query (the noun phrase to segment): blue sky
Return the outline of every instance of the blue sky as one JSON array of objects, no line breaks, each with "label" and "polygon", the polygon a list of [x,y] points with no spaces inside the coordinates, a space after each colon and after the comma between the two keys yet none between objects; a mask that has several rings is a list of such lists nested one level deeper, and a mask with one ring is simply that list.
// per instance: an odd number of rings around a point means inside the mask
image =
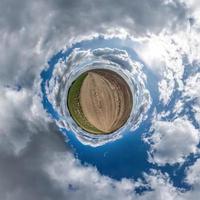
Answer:
[{"label": "blue sky", "polygon": [[[164,199],[177,200],[197,200],[200,192],[200,160],[199,156],[200,126],[200,39],[199,35],[200,21],[200,5],[198,0],[153,0],[122,0],[82,0],[78,1],[62,0],[33,0],[1,0],[0,5],[0,36],[1,40],[0,51],[0,188],[0,199],[11,200],[33,200],[37,199],[46,200],[75,200],[80,199],[87,200],[120,199],[137,200],[160,200]],[[116,135],[97,144],[93,137],[81,137],[71,120],[65,116],[63,104],[64,99],[62,93],[72,79],[68,72],[73,72],[76,76],[79,67],[88,64],[97,64],[96,59],[107,63],[106,67],[114,66],[133,81],[139,89],[137,94],[138,104],[137,111],[139,117],[146,117],[134,126],[136,122],[128,123],[127,127]],[[64,82],[58,82],[62,76]],[[135,71],[130,77],[131,70]],[[98,49],[95,55],[94,49]],[[147,100],[148,94],[151,100]],[[92,140],[86,145],[90,138]]]},{"label": "blue sky", "polygon": [[[173,108],[177,101],[177,100],[181,98],[182,92],[180,92],[175,89],[172,94],[169,103],[165,105],[158,99],[159,97],[158,85],[160,78],[153,73],[134,50],[134,46],[140,45],[130,39],[124,40],[118,38],[108,39],[101,37],[90,40],[86,40],[82,42],[75,44],[70,48],[63,52],[60,52],[51,58],[49,62],[49,68],[44,70],[41,74],[42,80],[41,88],[43,92],[43,106],[52,117],[53,119],[58,120],[59,118],[57,112],[53,107],[50,102],[48,104],[44,102],[48,100],[48,96],[45,95],[45,83],[52,78],[52,72],[53,68],[56,68],[56,64],[61,60],[67,59],[75,48],[82,50],[91,50],[101,48],[115,48],[126,51],[134,61],[140,62],[143,66],[142,72],[147,75],[146,87],[147,87],[152,99],[152,103],[147,113],[147,119],[140,123],[139,127],[135,131],[127,130],[123,132],[123,136],[119,140],[95,147],[95,148],[89,145],[84,144],[76,137],[74,132],[63,128],[60,129],[62,134],[67,136],[67,145],[69,144],[74,151],[74,155],[78,158],[83,165],[91,165],[97,168],[102,175],[105,175],[117,180],[120,180],[124,178],[130,178],[136,180],[139,178],[143,179],[143,173],[149,173],[153,169],[160,170],[164,173],[168,174],[174,186],[185,189],[190,188],[189,184],[185,183],[185,169],[193,163],[197,159],[192,155],[186,159],[184,164],[169,165],[169,164],[162,166],[150,162],[148,154],[150,151],[150,145],[144,141],[144,138],[152,135],[154,131],[151,130],[153,117],[156,117],[153,113],[154,108],[158,113],[165,112],[169,112],[168,116],[161,118],[165,121],[173,121],[176,113],[173,113]],[[179,116],[187,115],[194,125],[198,128],[198,126],[191,108],[192,102],[191,102],[185,106]]]}]

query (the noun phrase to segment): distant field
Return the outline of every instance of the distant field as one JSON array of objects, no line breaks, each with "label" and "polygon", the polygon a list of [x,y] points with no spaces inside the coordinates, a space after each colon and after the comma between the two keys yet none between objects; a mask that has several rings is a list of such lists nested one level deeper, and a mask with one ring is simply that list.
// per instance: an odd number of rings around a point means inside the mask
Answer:
[{"label": "distant field", "polygon": [[87,74],[88,73],[83,73],[73,82],[69,90],[68,94],[68,98],[67,102],[68,108],[72,117],[79,126],[86,131],[95,134],[103,134],[103,132],[94,127],[92,124],[90,124],[84,115],[80,104],[80,89],[85,78],[86,78]]},{"label": "distant field", "polygon": [[80,90],[80,104],[83,112],[87,120],[94,126],[98,129],[104,132],[104,134],[108,134],[113,132],[123,126],[128,119],[132,108],[132,95],[129,87],[125,80],[119,75],[116,72],[104,69],[96,69],[88,72],[88,73],[84,80]]}]

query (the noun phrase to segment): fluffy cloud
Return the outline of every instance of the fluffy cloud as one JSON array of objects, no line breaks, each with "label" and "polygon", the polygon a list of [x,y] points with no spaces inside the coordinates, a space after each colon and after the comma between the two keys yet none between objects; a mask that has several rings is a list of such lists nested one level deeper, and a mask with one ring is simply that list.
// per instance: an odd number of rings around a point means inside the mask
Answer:
[{"label": "fluffy cloud", "polygon": [[163,121],[155,121],[153,128],[155,132],[148,139],[148,141],[151,145],[151,153],[153,161],[154,162],[160,165],[164,165],[168,163],[171,164],[179,163],[183,162],[185,157],[187,157],[190,153],[194,153],[197,152],[197,146],[199,142],[199,131],[196,129],[194,127],[188,120],[178,118],[171,122]]},{"label": "fluffy cloud", "polygon": [[184,96],[186,97],[186,101],[188,101],[193,100],[194,102],[192,106],[193,108],[193,112],[195,113],[195,117],[198,124],[200,125],[200,73],[197,73],[191,76],[187,79],[186,84],[184,90]]},{"label": "fluffy cloud", "polygon": [[[16,155],[11,152],[5,153],[4,151],[0,151],[0,159],[1,163],[0,168],[0,199],[13,200],[23,200],[28,199],[32,200],[37,199],[47,199],[51,200],[58,199],[66,199],[66,197],[63,193],[62,188],[57,187],[56,182],[52,181],[48,174],[43,170],[47,163],[51,164],[49,161],[51,157],[54,153],[63,153],[68,151],[63,142],[63,138],[59,137],[55,125],[49,124],[47,130],[46,128],[38,127],[36,132],[29,138],[28,145],[26,142],[26,147],[22,150]],[[30,135],[30,131],[25,133]],[[24,136],[22,134],[21,138]],[[18,137],[20,138],[20,134]]]},{"label": "fluffy cloud", "polygon": [[[128,179],[122,179],[121,181],[117,181],[99,174],[94,167],[88,166],[83,167],[79,162],[68,154],[67,156],[62,154],[54,156],[56,157],[52,160],[53,162],[46,169],[51,178],[56,181],[56,184],[61,187],[64,187],[65,193],[68,198],[72,200],[80,199],[80,198],[88,200],[93,199],[102,200],[106,198],[113,199],[143,200],[149,200],[153,199],[158,200],[162,200],[166,199],[173,200],[178,199],[181,192],[171,184],[169,177],[165,173],[164,175],[157,171],[152,171],[148,175],[144,173],[145,183],[140,180],[135,181]],[[145,192],[140,195],[135,192],[135,188],[136,189],[140,187],[146,187],[148,191]],[[66,167],[71,170],[66,171]]]},{"label": "fluffy cloud", "polygon": [[31,91],[26,89],[20,89],[8,87],[6,88],[0,88],[0,111],[1,109],[0,116],[0,150],[11,151],[17,154],[26,147],[27,143],[30,141],[30,137],[35,133],[37,133],[39,127],[45,128],[46,126],[45,124],[49,121],[46,115],[43,110],[40,102],[40,98]]},{"label": "fluffy cloud", "polygon": [[184,90],[184,95],[191,100],[194,99],[196,99],[199,103],[200,101],[200,73],[197,73],[189,77],[186,81],[185,87]]},{"label": "fluffy cloud", "polygon": [[[112,199],[145,200],[156,199],[154,200],[169,199],[176,199],[177,195],[179,192],[172,186],[168,177],[158,172],[153,172],[149,175],[145,174],[145,178],[146,182],[144,184],[141,180],[135,181],[128,179],[122,179],[121,181],[117,181],[105,176],[103,176],[97,171],[95,167],[89,166],[84,166],[67,150],[62,141],[61,138],[56,137],[55,127],[50,125],[51,131],[49,134],[41,134],[39,131],[38,134],[34,135],[28,147],[21,154],[16,157],[11,154],[6,156],[0,153],[0,157],[2,163],[0,167],[0,198],[8,200],[23,200],[28,199],[32,200],[37,199],[47,199],[52,200],[56,199],[63,200],[69,199],[74,200],[80,199],[89,200],[93,199],[102,200],[106,198]],[[141,187],[146,187],[151,189],[151,190],[140,195],[135,192],[135,189]]]},{"label": "fluffy cloud", "polygon": [[[1,84],[17,83],[22,84],[27,86],[31,86],[35,77],[38,76],[38,73],[49,57],[56,50],[60,49],[66,45],[70,44],[73,39],[82,37],[97,33],[117,33],[120,29],[124,29],[128,32],[136,35],[151,32],[155,33],[161,31],[164,27],[173,28],[182,24],[187,16],[187,11],[184,4],[177,1],[173,3],[164,4],[161,0],[150,1],[146,0],[139,1],[139,0],[131,2],[127,0],[125,1],[93,1],[89,0],[85,1],[71,1],[59,0],[55,2],[51,0],[45,1],[27,1],[21,0],[17,2],[10,0],[3,0],[0,4],[0,37],[2,38],[0,50],[0,65],[2,66],[0,70],[0,78]],[[161,17],[165,14],[165,18]],[[7,75],[9,73],[9,79]]]},{"label": "fluffy cloud", "polygon": [[[178,1],[147,0],[123,1],[89,0],[85,1],[63,0],[31,1],[21,0],[17,1],[9,0],[1,0],[0,5],[0,36],[1,40],[0,51],[0,105],[0,199],[10,200],[61,199],[75,200],[80,198],[88,200],[93,199],[130,199],[139,200],[184,199],[195,198],[195,195],[199,195],[198,178],[194,179],[199,167],[198,161],[188,172],[188,182],[195,185],[195,190],[182,195],[177,189],[173,187],[167,175],[157,174],[145,175],[148,186],[152,189],[141,196],[135,193],[134,189],[144,183],[126,179],[119,181],[103,176],[93,167],[83,166],[73,156],[57,132],[57,127],[48,120],[41,106],[41,102],[34,90],[34,83],[39,75],[41,70],[51,55],[59,49],[75,40],[80,40],[85,37],[97,34],[108,34],[128,33],[137,37],[143,35],[147,36],[158,33],[163,30],[170,33],[179,29],[185,22],[188,12],[186,5],[195,8],[196,3],[188,4]],[[195,151],[199,138],[195,129],[188,120],[178,119],[173,122],[160,122],[155,123],[156,134],[151,139],[153,143],[152,149],[155,161],[159,164],[181,162],[184,157]],[[193,60],[198,57],[199,52],[196,45],[199,41],[196,34],[190,45],[196,50],[191,53]],[[182,68],[178,67],[178,74],[181,79]],[[175,39],[181,42],[179,46],[183,45],[183,40],[179,40],[180,35]],[[13,85],[20,85],[23,89],[13,88]],[[188,145],[183,147],[183,143],[186,138]],[[198,13],[194,11],[194,17],[198,17]],[[162,82],[161,86],[171,84]],[[196,110],[196,118],[200,119]],[[169,74],[173,73],[174,67]],[[157,53],[161,51],[159,47]],[[152,58],[152,63],[156,60]]]},{"label": "fluffy cloud", "polygon": [[187,177],[186,179],[188,183],[193,184],[199,184],[200,182],[199,183],[200,179],[200,159],[198,159],[193,166],[188,169],[187,173]]},{"label": "fluffy cloud", "polygon": [[52,163],[46,166],[46,170],[53,181],[60,187],[65,191],[66,197],[73,200],[82,198],[83,199],[97,199],[99,200],[108,198],[111,199],[119,199],[126,198],[131,200],[135,195],[134,190],[136,185],[133,181],[126,179],[121,180],[123,181],[116,181],[100,174],[94,167],[88,166],[82,166],[79,161],[74,158],[71,154],[65,154],[60,154],[52,156]]},{"label": "fluffy cloud", "polygon": [[199,178],[200,161],[198,158],[197,160],[191,167],[190,166],[186,172],[186,176],[187,174],[185,181],[191,185],[192,187],[193,188],[189,191],[181,194],[179,198],[182,200],[188,200],[186,199],[196,200],[197,198],[200,194],[200,176]]}]

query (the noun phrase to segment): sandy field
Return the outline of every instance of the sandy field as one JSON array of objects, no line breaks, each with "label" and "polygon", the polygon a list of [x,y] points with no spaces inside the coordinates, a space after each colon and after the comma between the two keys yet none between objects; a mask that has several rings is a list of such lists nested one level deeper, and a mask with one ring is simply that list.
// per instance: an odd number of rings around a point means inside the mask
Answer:
[{"label": "sandy field", "polygon": [[99,130],[105,133],[110,133],[120,128],[127,120],[130,114],[132,107],[133,102],[132,95],[130,89],[128,85],[123,78],[116,73],[109,70],[100,69],[94,70],[89,71],[87,75],[82,84],[80,91],[80,102],[81,108],[85,116],[90,123]]}]

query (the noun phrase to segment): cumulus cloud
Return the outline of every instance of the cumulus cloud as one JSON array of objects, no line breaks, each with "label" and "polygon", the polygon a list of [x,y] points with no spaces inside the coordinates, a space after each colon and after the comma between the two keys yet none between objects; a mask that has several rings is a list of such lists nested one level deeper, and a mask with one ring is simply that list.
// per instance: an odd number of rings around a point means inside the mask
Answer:
[{"label": "cumulus cloud", "polygon": [[140,185],[128,179],[124,179],[120,181],[116,181],[108,177],[101,175],[94,167],[88,166],[82,166],[79,161],[75,159],[72,155],[68,154],[59,154],[53,156],[51,165],[46,166],[46,170],[49,175],[54,182],[60,187],[65,191],[66,197],[73,200],[82,198],[83,199],[99,199],[99,200],[107,198],[112,199],[120,199],[124,198],[131,199],[135,196],[134,190],[136,185]]},{"label": "cumulus cloud", "polygon": [[193,100],[194,102],[192,106],[193,108],[193,112],[195,113],[195,117],[198,124],[200,125],[200,73],[196,73],[188,78],[185,85],[184,91],[184,95],[186,99],[185,100],[186,102],[189,101]]},{"label": "cumulus cloud", "polygon": [[[52,181],[48,174],[47,174],[43,168],[47,163],[51,164],[50,160],[51,154],[68,152],[68,147],[67,149],[63,142],[63,138],[58,137],[57,129],[53,124],[49,124],[48,129],[40,127],[38,127],[37,132],[30,137],[27,146],[16,155],[11,152],[7,153],[0,150],[0,159],[1,163],[0,168],[0,199],[13,200],[23,200],[28,199],[32,200],[37,199],[66,199],[66,197],[63,193],[62,189],[58,187],[54,181]],[[19,140],[21,136],[22,140],[24,135],[19,135]],[[30,131],[25,133],[30,135]],[[7,144],[8,149],[10,144]],[[14,138],[10,138],[10,140]]]},{"label": "cumulus cloud", "polygon": [[185,192],[178,197],[182,200],[186,200],[189,199],[193,200],[197,199],[197,198],[200,194],[200,180],[199,173],[200,161],[198,158],[197,161],[193,164],[195,165],[190,166],[187,170],[186,173],[186,177],[185,181],[191,185],[192,187],[191,191]]},{"label": "cumulus cloud", "polygon": [[26,89],[21,89],[19,90],[15,88],[8,87],[6,88],[0,88],[0,111],[1,109],[0,116],[0,149],[7,151],[12,151],[17,154],[26,147],[27,143],[30,141],[30,137],[35,133],[37,133],[39,127],[45,127],[45,123],[48,123],[49,120],[43,110],[40,102],[40,98],[31,91]]},{"label": "cumulus cloud", "polygon": [[[26,1],[22,0],[15,2],[11,0],[7,1],[3,0],[0,4],[0,34],[2,41],[0,49],[1,55],[0,59],[1,71],[1,83],[18,83],[30,86],[35,78],[38,74],[38,69],[41,69],[49,56],[56,50],[69,44],[75,38],[86,36],[97,33],[109,33],[111,28],[115,34],[120,29],[124,29],[133,34],[139,35],[151,32],[159,32],[165,27],[171,28],[179,24],[182,24],[187,15],[187,11],[184,4],[177,1],[173,3],[164,4],[161,0],[150,1],[146,0],[140,1],[138,0],[130,3],[130,1],[93,1],[89,0],[85,1],[70,1],[60,0],[55,2],[51,0],[45,1]],[[9,78],[6,77],[9,72]],[[165,18],[161,17],[165,14]]]},{"label": "cumulus cloud", "polygon": [[[140,180],[135,181],[125,178],[120,181],[117,181],[105,176],[99,174],[94,167],[88,166],[82,167],[78,161],[69,155],[68,156],[60,154],[61,155],[54,155],[57,157],[53,159],[52,165],[47,166],[47,171],[51,178],[56,181],[56,184],[61,187],[64,187],[66,196],[73,200],[80,199],[80,198],[89,200],[94,199],[102,200],[106,198],[113,199],[143,200],[152,200],[150,199],[161,200],[168,199],[173,200],[178,199],[181,192],[180,190],[173,186],[167,174],[163,174],[158,171],[153,170],[148,174],[144,174],[145,182],[139,179]],[[148,189],[140,195],[135,190],[141,187]],[[65,169],[69,165],[69,170],[67,173]],[[87,179],[87,183],[85,182]],[[66,185],[68,186],[66,189]]]},{"label": "cumulus cloud", "polygon": [[184,90],[184,95],[191,100],[192,99],[197,99],[195,100],[200,101],[200,73],[197,73],[189,77],[186,81],[185,87]]},{"label": "cumulus cloud", "polygon": [[[59,57],[58,62],[54,63],[55,69],[50,77],[46,81],[42,76],[42,84],[44,83],[45,86],[43,94],[48,99],[52,106],[55,111],[59,114],[58,118],[56,122],[63,132],[71,130],[82,143],[86,145],[90,145],[96,147],[112,141],[112,142],[121,138],[125,129],[131,128],[132,131],[136,129],[145,118],[148,110],[151,104],[151,99],[148,91],[145,86],[146,78],[145,74],[142,73],[142,64],[131,59],[130,55],[125,50],[121,50],[117,48],[111,49],[113,48],[97,48],[93,50],[84,50],[80,48],[74,48],[68,57],[65,57],[65,52]],[[80,74],[84,72],[96,68],[104,68],[115,71],[121,75],[125,79],[129,85],[134,98],[137,103],[134,107],[134,111],[132,111],[127,121],[126,125],[113,133],[114,134],[100,135],[88,134],[87,131],[82,130],[72,119],[70,114],[65,103],[62,103],[67,101],[67,94],[68,90],[72,83]],[[46,70],[47,75],[49,70],[51,70],[51,65]],[[48,106],[44,108],[48,110]],[[53,59],[49,61],[51,63]]]},{"label": "cumulus cloud", "polygon": [[193,184],[199,184],[200,176],[200,159],[198,159],[193,166],[190,167],[187,172],[187,177],[186,179],[188,183]]},{"label": "cumulus cloud", "polygon": [[151,144],[151,153],[153,160],[153,162],[157,163],[160,165],[180,163],[183,162],[186,157],[191,153],[196,153],[197,151],[197,146],[199,143],[199,130],[195,129],[191,122],[185,119],[178,118],[171,122],[163,121],[157,121],[153,124],[153,128],[155,132],[148,138],[148,140]]},{"label": "cumulus cloud", "polygon": [[[194,190],[186,193],[182,193],[172,185],[168,176],[157,173],[153,173],[149,175],[144,175],[148,186],[151,190],[140,196],[134,189],[145,184],[140,180],[135,181],[126,179],[117,181],[100,174],[95,167],[83,166],[73,155],[58,133],[57,127],[48,119],[41,105],[41,100],[34,91],[35,83],[38,79],[41,70],[52,55],[66,45],[70,45],[73,41],[99,34],[130,34],[136,37],[145,36],[146,40],[163,31],[170,35],[185,25],[185,21],[189,14],[193,16],[198,25],[199,7],[195,1],[188,1],[136,0],[131,2],[127,0],[99,1],[88,0],[84,1],[64,0],[31,1],[21,0],[17,1],[3,0],[0,3],[0,36],[1,40],[0,51],[0,161],[0,199],[13,200],[57,199],[61,200],[67,199],[74,200],[82,198],[87,200],[94,199],[129,199],[148,200],[153,199],[157,200],[166,199],[194,199],[200,192],[198,172],[199,160],[187,172],[187,182],[194,185]],[[178,119],[171,122],[158,121],[154,123],[155,134],[149,139],[152,143],[152,154],[155,162],[159,164],[182,162],[184,157],[196,152],[199,139],[198,132],[188,120]],[[182,78],[183,71],[181,58],[174,59],[170,64],[167,62],[173,58],[165,54],[173,45],[163,51],[163,46],[156,45],[157,58],[153,56],[148,61],[149,52],[156,39],[154,38],[144,53],[144,48],[140,52],[151,67],[154,63],[160,74],[164,73],[158,66],[168,64],[168,66],[174,66],[163,76],[169,78],[168,82],[160,81],[161,98],[166,102],[170,99],[170,95],[165,94],[174,89],[174,81]],[[199,51],[198,26],[193,24],[194,31],[189,41],[184,31],[174,36],[175,41],[184,48],[181,52],[189,54],[191,63],[199,58]],[[193,79],[189,79],[185,91],[190,96],[199,95],[199,88],[194,95],[189,88],[196,88],[195,84],[197,80],[195,74]],[[196,113],[195,117],[199,122],[199,104],[195,104],[193,108]],[[178,48],[174,48],[172,54],[178,56],[180,52]],[[188,145],[183,145],[186,140]],[[170,59],[164,61],[166,57]],[[158,63],[156,59],[160,58]]]}]

